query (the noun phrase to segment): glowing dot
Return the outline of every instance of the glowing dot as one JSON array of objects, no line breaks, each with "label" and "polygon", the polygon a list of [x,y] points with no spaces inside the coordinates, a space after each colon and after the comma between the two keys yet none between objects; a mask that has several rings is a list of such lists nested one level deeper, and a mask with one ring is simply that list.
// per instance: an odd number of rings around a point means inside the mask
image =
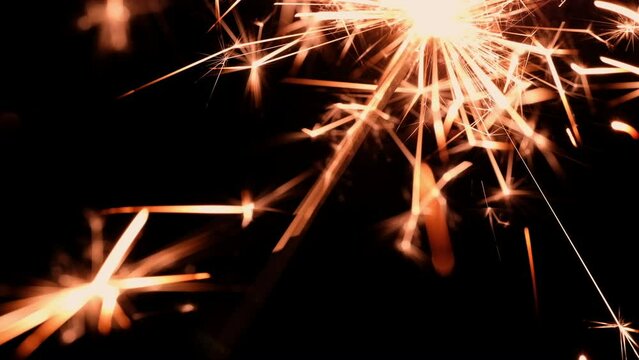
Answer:
[{"label": "glowing dot", "polygon": [[582,354],[581,354],[578,359],[579,360],[588,360],[588,357],[586,355]]},{"label": "glowing dot", "polygon": [[196,309],[195,305],[189,303],[187,304],[182,304],[184,305],[180,306],[179,311],[182,313],[189,313],[195,311]]},{"label": "glowing dot", "polygon": [[74,341],[78,339],[79,335],[77,331],[73,329],[69,329],[67,330],[62,332],[61,337],[61,341],[65,344],[70,344],[74,342]]}]

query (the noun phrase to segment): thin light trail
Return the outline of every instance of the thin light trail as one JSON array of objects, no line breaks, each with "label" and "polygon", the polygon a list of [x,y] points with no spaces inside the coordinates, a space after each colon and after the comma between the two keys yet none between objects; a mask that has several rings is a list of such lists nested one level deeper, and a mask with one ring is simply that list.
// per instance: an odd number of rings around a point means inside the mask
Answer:
[{"label": "thin light trail", "polygon": [[501,263],[502,260],[501,253],[497,239],[497,238],[494,226],[493,216],[497,216],[492,213],[494,211],[490,205],[489,206],[487,194],[485,188],[484,182],[482,181],[481,180],[482,189],[484,197],[484,201],[486,206],[488,217],[490,227],[498,258],[498,259]]},{"label": "thin light trail", "polygon": [[536,277],[534,258],[532,248],[532,244],[530,232],[529,228],[525,226],[524,232],[528,256],[532,285],[536,311],[539,315],[539,301],[537,284]]},{"label": "thin light trail", "polygon": [[[562,222],[555,209],[543,190],[540,184],[534,175],[523,156],[520,152],[516,145],[514,149],[531,178],[547,206],[560,228],[571,247],[596,290],[615,323],[618,327],[622,335],[632,344],[632,338],[624,328],[622,323],[619,318],[615,313],[607,298],[603,292],[587,264],[585,260],[582,256],[575,243]],[[637,359],[639,357],[639,350],[633,345],[630,346]],[[502,127],[509,139],[515,144],[508,131],[502,126]]]}]

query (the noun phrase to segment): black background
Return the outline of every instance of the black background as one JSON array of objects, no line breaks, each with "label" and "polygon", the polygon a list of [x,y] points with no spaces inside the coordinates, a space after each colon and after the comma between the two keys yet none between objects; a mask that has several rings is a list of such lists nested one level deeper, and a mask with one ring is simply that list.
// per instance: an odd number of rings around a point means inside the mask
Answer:
[{"label": "black background", "polygon": [[[239,198],[242,189],[262,193],[310,168],[317,167],[331,150],[325,142],[283,142],[285,135],[313,125],[334,96],[318,90],[279,84],[287,64],[270,68],[263,106],[253,109],[244,91],[246,73],[223,76],[212,93],[214,81],[203,66],[175,77],[131,97],[118,100],[118,95],[220,48],[217,34],[206,32],[215,19],[202,0],[169,1],[162,13],[137,16],[132,21],[132,50],[117,55],[97,51],[96,31],[78,32],[74,23],[84,10],[84,2],[20,2],[20,8],[1,11],[15,20],[4,23],[0,96],[0,219],[0,297],[13,298],[15,286],[48,278],[52,264],[61,252],[80,259],[89,237],[82,213],[87,209],[146,204],[225,203]],[[481,201],[479,182],[493,183],[489,170],[474,170],[447,190],[451,207],[460,219],[453,234],[457,264],[453,276],[441,279],[428,265],[420,265],[398,254],[392,247],[392,236],[382,235],[381,222],[408,209],[405,193],[411,176],[400,155],[388,141],[368,141],[319,214],[268,301],[231,352],[231,358],[354,356],[450,359],[466,358],[575,359],[584,351],[594,360],[618,357],[618,337],[614,330],[590,330],[591,320],[610,321],[610,317],[545,204],[537,194],[512,201],[511,227],[496,229],[502,257],[499,261]],[[540,119],[562,151],[563,177],[551,172],[540,157],[534,164],[536,174],[614,308],[630,321],[638,317],[633,281],[636,273],[637,142],[609,130],[608,121],[618,115],[637,125],[634,104],[610,110],[601,102],[592,114],[582,100],[574,101],[585,145],[573,151],[561,132],[565,123],[558,104],[548,104]],[[136,322],[130,331],[117,331],[106,337],[91,334],[64,348],[53,338],[34,354],[34,358],[110,358],[114,357],[217,358],[224,352],[217,340],[229,315],[243,300],[240,293],[224,291],[199,294],[152,294],[130,299],[138,311],[157,314]],[[208,232],[213,245],[192,261],[200,271],[210,271],[219,283],[248,283],[266,261],[269,248],[284,230],[296,203],[304,191],[282,204],[283,214],[265,214],[244,232],[235,218],[153,216],[132,257],[141,256],[193,233]],[[535,314],[522,227],[531,227],[538,274],[540,314]],[[551,4],[552,15],[582,25],[593,13],[589,2],[569,1],[559,14]],[[590,41],[576,41],[586,58],[612,51]],[[315,77],[343,75],[348,69],[333,69],[318,55]],[[247,22],[270,6],[249,0],[242,6]],[[182,316],[173,311],[176,303],[196,303],[200,311]],[[129,218],[117,216],[107,230],[114,238]],[[10,356],[16,341],[0,347],[0,356]],[[523,187],[534,190],[529,180]]]}]

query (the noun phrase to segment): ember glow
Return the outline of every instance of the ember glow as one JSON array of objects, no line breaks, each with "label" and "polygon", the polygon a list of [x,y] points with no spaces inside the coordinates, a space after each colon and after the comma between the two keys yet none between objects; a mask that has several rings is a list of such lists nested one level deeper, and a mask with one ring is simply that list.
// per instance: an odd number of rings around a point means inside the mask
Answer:
[{"label": "ember glow", "polygon": [[82,30],[88,30],[94,27],[98,27],[100,35],[99,45],[102,49],[116,51],[121,51],[126,49],[129,45],[129,22],[131,14],[129,9],[125,4],[125,0],[107,0],[105,4],[97,3],[92,3],[87,6],[87,14],[78,20],[78,27]]},{"label": "ember glow", "polygon": [[[523,175],[543,199],[613,321],[600,326],[619,328],[624,357],[628,349],[639,357],[632,331],[612,307],[530,167],[534,154],[540,154],[554,171],[561,172],[557,139],[577,149],[584,143],[572,102],[581,97],[594,104],[598,89],[611,89],[628,92],[607,102],[612,108],[639,98],[639,82],[609,82],[616,75],[639,76],[638,65],[601,55],[598,64],[586,65],[578,58],[579,51],[563,38],[573,36],[613,47],[623,45],[630,49],[639,33],[639,11],[606,0],[593,3],[610,25],[603,33],[588,28],[568,28],[563,24],[549,24],[544,12],[563,6],[565,2],[540,0],[323,0],[275,2],[274,13],[248,27],[241,23],[241,0],[225,2],[215,0],[212,7],[216,18],[212,29],[226,35],[229,46],[124,94],[125,97],[192,68],[206,64],[213,75],[246,71],[246,89],[256,106],[262,102],[264,75],[272,65],[290,66],[290,76],[283,81],[293,86],[309,86],[332,90],[339,99],[313,128],[301,128],[299,138],[332,141],[335,150],[295,211],[294,217],[272,250],[275,256],[295,247],[369,135],[385,135],[401,152],[411,175],[407,180],[410,197],[404,214],[398,214],[392,224],[395,235],[395,248],[413,260],[428,262],[440,276],[452,275],[456,261],[452,245],[451,210],[446,189],[452,182],[475,171],[488,169],[492,178],[488,186],[481,182],[486,215],[495,236],[495,227],[511,225],[495,210],[494,203],[507,202],[530,192],[524,188],[515,168],[526,169]],[[299,185],[308,175],[302,175],[255,202],[246,194],[238,205],[196,205],[128,206],[103,210],[100,215],[138,214],[90,282],[60,290],[0,317],[0,344],[36,327],[18,351],[24,355],[33,351],[41,342],[94,299],[100,300],[98,331],[108,333],[114,322],[125,328],[129,321],[116,300],[125,291],[208,278],[208,274],[152,276],[142,271],[115,277],[149,213],[241,216],[243,228],[250,225],[258,211],[270,210],[271,205]],[[116,49],[126,48],[129,14],[123,0],[108,0],[102,12],[90,11],[78,23],[83,30],[102,23],[109,32],[110,46]],[[311,52],[332,51],[339,65],[352,75],[340,80],[315,78],[312,67],[306,63]],[[529,228],[524,231],[535,304],[539,312],[538,283]],[[561,111],[561,132],[549,137],[541,105]],[[639,133],[628,121],[612,120],[609,127],[639,140]],[[195,310],[194,304],[179,306],[181,313]]]}]

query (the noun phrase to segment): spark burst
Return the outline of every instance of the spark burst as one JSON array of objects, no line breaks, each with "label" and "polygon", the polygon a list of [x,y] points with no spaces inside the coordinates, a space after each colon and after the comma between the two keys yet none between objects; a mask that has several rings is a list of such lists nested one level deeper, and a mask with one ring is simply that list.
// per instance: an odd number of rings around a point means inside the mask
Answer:
[{"label": "spark burst", "polygon": [[[110,333],[114,322],[121,328],[128,328],[131,321],[119,303],[118,298],[125,293],[168,291],[181,291],[198,290],[197,286],[174,287],[178,284],[211,278],[207,273],[150,276],[201,248],[201,241],[188,241],[152,255],[125,271],[119,271],[148,218],[149,212],[144,208],[135,217],[120,237],[91,280],[87,283],[84,279],[68,275],[60,276],[60,287],[34,288],[31,296],[8,304],[3,304],[3,308],[12,310],[0,317],[0,345],[34,329],[22,342],[17,349],[17,356],[24,357],[29,355],[54,333],[68,323],[70,319],[84,311],[87,318],[97,318],[97,328],[102,334]],[[83,322],[76,327],[67,326],[62,334],[62,340],[69,343],[80,337],[83,330]],[[95,234],[101,233],[101,221],[97,218],[93,218],[91,224]],[[93,250],[102,247],[100,235],[94,238]],[[94,264],[101,259],[101,251],[92,251]]]},{"label": "spark burst", "polygon": [[[524,114],[524,108],[559,96],[565,108],[572,138],[577,143],[582,140],[565,89],[554,62],[554,57],[570,55],[570,50],[559,48],[553,40],[546,45],[525,25],[543,2],[459,0],[444,3],[382,0],[378,1],[326,1],[277,3],[283,12],[295,15],[282,29],[283,35],[267,39],[263,39],[263,22],[258,23],[258,35],[252,38],[243,27],[237,36],[226,22],[221,6],[216,1],[217,24],[234,40],[234,45],[167,76],[214,59],[213,72],[249,71],[248,88],[259,99],[261,71],[271,63],[293,57],[294,69],[299,69],[310,51],[336,43],[342,43],[341,62],[350,50],[358,51],[361,66],[353,71],[359,74],[371,73],[380,67],[381,73],[376,83],[352,83],[303,78],[286,79],[291,83],[333,88],[363,94],[365,101],[337,104],[329,122],[302,131],[310,137],[316,138],[328,133],[346,129],[333,158],[300,207],[296,218],[275,248],[276,252],[284,248],[291,237],[302,233],[372,128],[379,125],[390,134],[413,166],[412,199],[411,211],[397,246],[405,252],[419,251],[418,229],[424,224],[430,241],[432,262],[439,273],[449,274],[454,264],[446,222],[445,198],[441,192],[443,186],[473,165],[463,160],[457,168],[454,160],[470,150],[478,149],[486,153],[504,197],[513,195],[512,161],[502,168],[499,158],[513,158],[515,151],[529,153],[532,147],[540,150],[554,167],[559,168],[550,141],[538,132]],[[442,167],[451,169],[439,184],[434,181],[430,164],[425,163],[426,151],[436,151]],[[410,130],[409,141],[402,141],[398,131],[400,123]],[[547,65],[552,81],[543,82],[543,64]],[[432,201],[440,203],[436,212]]]},{"label": "spark burst", "polygon": [[[264,36],[266,21],[257,22],[255,34],[238,23],[233,26],[226,20],[241,4],[236,0],[224,10],[217,0],[214,7],[217,20],[214,26],[223,30],[232,41],[232,45],[125,94],[129,95],[198,65],[209,64],[211,73],[248,72],[247,91],[251,93],[256,103],[260,101],[262,74],[271,64],[289,59],[294,73],[301,72],[309,53],[333,45],[339,45],[339,62],[343,66],[354,52],[353,77],[375,79],[369,82],[351,82],[295,77],[286,79],[287,83],[328,88],[351,95],[354,100],[335,104],[325,122],[301,131],[309,138],[318,138],[329,134],[340,134],[334,153],[298,208],[294,218],[273,250],[276,255],[294,247],[372,129],[382,129],[397,145],[412,168],[412,198],[409,211],[401,219],[396,247],[413,258],[429,259],[438,274],[447,275],[454,269],[454,259],[449,232],[445,186],[475,165],[464,159],[469,152],[484,152],[500,191],[484,196],[490,223],[509,224],[497,216],[489,202],[521,195],[513,174],[515,158],[520,160],[554,216],[621,333],[623,341],[637,355],[636,344],[610,305],[527,164],[534,151],[541,152],[553,169],[560,170],[554,145],[538,128],[534,105],[558,99],[565,113],[567,140],[577,148],[583,141],[568,97],[579,88],[561,76],[561,67],[573,61],[576,50],[564,47],[560,36],[568,32],[587,35],[607,43],[634,42],[639,15],[636,11],[608,2],[596,1],[595,6],[623,17],[611,32],[596,35],[592,30],[543,27],[536,24],[544,20],[542,9],[549,2],[542,0],[454,0],[444,2],[431,0],[325,0],[275,3],[280,12],[278,34],[270,38]],[[613,59],[601,57],[608,67],[586,68],[573,63],[572,68],[582,79],[586,95],[590,97],[589,76],[625,73],[639,74],[635,66]],[[216,214],[222,212],[243,215],[245,226],[251,221],[255,205],[247,202],[240,206],[228,208],[202,206],[158,207],[150,209],[159,212]],[[635,88],[633,92],[610,103],[615,106],[638,97],[637,84],[610,84],[617,89]],[[637,131],[626,123],[615,121],[610,126],[636,137]],[[135,213],[142,208],[119,208],[106,213]],[[526,231],[532,272],[534,276],[530,238]],[[424,231],[427,245],[421,240]],[[260,291],[268,292],[268,285]]]}]

